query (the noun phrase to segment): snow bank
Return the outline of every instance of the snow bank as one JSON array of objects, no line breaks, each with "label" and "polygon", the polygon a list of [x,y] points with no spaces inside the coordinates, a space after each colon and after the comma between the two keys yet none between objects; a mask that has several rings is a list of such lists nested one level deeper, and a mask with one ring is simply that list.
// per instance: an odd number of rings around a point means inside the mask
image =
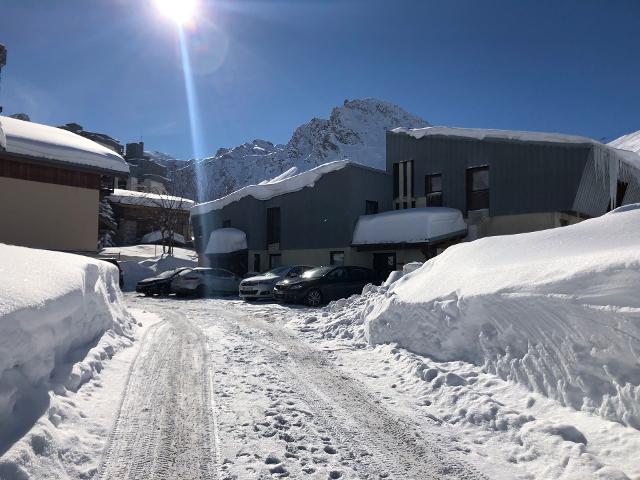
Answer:
[{"label": "snow bank", "polygon": [[110,202],[129,205],[134,205],[159,208],[166,208],[188,210],[194,206],[195,202],[192,200],[180,197],[128,190],[119,189],[115,189],[113,194],[109,195],[107,198]]},{"label": "snow bank", "polygon": [[486,371],[519,383],[534,391],[558,400],[564,405],[598,414],[640,430],[640,298],[637,293],[640,279],[640,204],[620,208],[604,216],[567,227],[518,235],[487,238],[451,247],[442,254],[391,285],[388,291],[370,296],[362,315],[365,337],[371,344],[393,343],[440,361],[464,361],[483,366]]},{"label": "snow bank", "polygon": [[229,253],[248,249],[246,235],[244,231],[234,228],[220,228],[211,232],[207,246],[205,250],[205,254],[218,254]]},{"label": "snow bank", "polygon": [[0,116],[0,147],[11,153],[52,160],[90,167],[94,167],[104,170],[121,173],[129,173],[129,166],[122,157],[113,151],[95,142],[69,131],[49,126],[8,117]]},{"label": "snow bank", "polygon": [[105,331],[110,330],[116,335],[126,335],[130,330],[132,320],[123,305],[118,285],[118,269],[106,262],[75,255],[0,244],[0,426],[0,450],[8,438],[42,413],[41,409],[48,401],[48,390],[62,386],[75,391],[101,368],[100,360],[109,355],[109,352],[95,352],[83,362],[75,363],[85,358]]},{"label": "snow bank", "polygon": [[409,243],[427,243],[459,235],[465,235],[467,227],[459,210],[441,207],[428,207],[391,211],[373,215],[366,215],[360,216],[355,227],[352,241],[352,245]]},{"label": "snow bank", "polygon": [[291,176],[287,176],[292,172],[290,170],[281,175],[282,179],[278,180],[278,178],[256,185],[250,185],[242,188],[224,197],[197,205],[191,209],[191,214],[196,215],[205,214],[212,211],[221,209],[226,206],[247,196],[251,196],[259,200],[267,200],[276,196],[294,192],[301,190],[306,187],[311,187],[325,174],[339,170],[343,168],[350,163],[348,160],[336,160],[338,161],[329,162],[304,172]]}]

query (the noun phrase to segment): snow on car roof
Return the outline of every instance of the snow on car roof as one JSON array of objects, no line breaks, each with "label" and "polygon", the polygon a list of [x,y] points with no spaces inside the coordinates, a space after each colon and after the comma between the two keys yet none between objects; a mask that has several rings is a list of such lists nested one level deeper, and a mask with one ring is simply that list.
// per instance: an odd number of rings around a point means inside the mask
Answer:
[{"label": "snow on car roof", "polygon": [[467,229],[461,212],[455,209],[442,207],[425,207],[391,211],[373,215],[364,215],[360,216],[354,230],[352,242],[353,245],[390,244],[405,243],[422,243],[431,242],[441,239],[465,234]]},{"label": "snow on car roof", "polygon": [[50,160],[103,170],[111,172],[128,173],[129,167],[124,158],[115,152],[93,141],[66,130],[46,125],[0,116],[0,148],[9,153]]},{"label": "snow on car roof", "polygon": [[352,163],[348,160],[339,160],[326,163],[304,172],[289,176],[295,170],[291,169],[278,177],[267,182],[263,182],[257,185],[252,185],[246,186],[224,197],[197,205],[191,209],[192,215],[204,214],[212,211],[221,209],[226,206],[247,196],[251,196],[259,200],[266,200],[281,195],[298,191],[306,187],[311,187],[325,174],[339,170]]}]

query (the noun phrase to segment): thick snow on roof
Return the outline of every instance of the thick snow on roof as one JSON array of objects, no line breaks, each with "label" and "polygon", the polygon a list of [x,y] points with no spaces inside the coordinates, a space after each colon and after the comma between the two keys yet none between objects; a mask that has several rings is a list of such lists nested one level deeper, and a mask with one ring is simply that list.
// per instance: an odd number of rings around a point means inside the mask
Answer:
[{"label": "thick snow on roof", "polygon": [[520,383],[532,390],[561,401],[564,405],[598,414],[640,429],[640,380],[638,358],[640,350],[640,299],[637,292],[640,279],[640,204],[623,206],[603,216],[569,226],[525,234],[490,237],[453,246],[398,281],[385,294],[372,299],[366,308],[365,333],[371,343],[396,343],[405,348],[441,361],[464,361],[483,366],[487,371]]},{"label": "thick snow on roof", "polygon": [[[141,239],[142,243],[154,243],[162,241],[163,237],[162,232],[157,230],[144,235]],[[186,244],[185,239],[183,235],[173,232],[173,243]],[[164,238],[168,238],[168,232],[165,232]]]},{"label": "thick snow on roof", "polygon": [[394,133],[403,133],[418,139],[428,136],[444,136],[475,139],[480,140],[490,139],[511,140],[531,142],[542,142],[581,143],[590,143],[594,142],[592,139],[580,136],[555,133],[505,130],[493,129],[465,128],[438,126],[419,128],[415,129],[397,128],[390,130]]},{"label": "thick snow on roof", "polygon": [[354,230],[352,245],[411,243],[422,243],[431,242],[465,233],[467,229],[461,212],[455,209],[440,207],[426,207],[391,211],[373,215],[366,215],[360,216]]},{"label": "thick snow on roof", "polygon": [[0,147],[10,153],[45,159],[113,172],[128,173],[129,167],[125,160],[115,152],[97,143],[69,131],[41,124],[0,116]]},{"label": "thick snow on roof", "polygon": [[195,202],[186,198],[129,190],[115,189],[113,194],[109,195],[107,198],[110,202],[115,203],[152,207],[160,207],[176,209],[188,210],[194,206]]},{"label": "thick snow on roof", "polygon": [[[306,187],[311,187],[325,174],[339,170],[351,163],[347,160],[339,160],[324,164],[307,171],[291,176],[285,176],[279,180],[278,178],[256,185],[250,185],[242,188],[224,197],[197,205],[191,209],[192,215],[196,215],[208,213],[212,211],[221,209],[226,206],[247,196],[251,196],[259,200],[266,200],[281,195],[298,191]],[[285,174],[292,172],[291,168]]]},{"label": "thick snow on roof", "polygon": [[221,254],[234,252],[248,249],[246,235],[244,231],[234,228],[220,228],[211,232],[207,246],[205,250],[205,254]]},{"label": "thick snow on roof", "polygon": [[640,130],[632,133],[625,135],[607,144],[615,148],[634,152],[640,155]]}]

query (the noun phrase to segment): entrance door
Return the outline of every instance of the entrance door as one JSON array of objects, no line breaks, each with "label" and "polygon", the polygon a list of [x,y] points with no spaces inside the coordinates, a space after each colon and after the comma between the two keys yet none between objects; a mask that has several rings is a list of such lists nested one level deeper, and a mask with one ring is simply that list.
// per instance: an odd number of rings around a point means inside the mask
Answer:
[{"label": "entrance door", "polygon": [[374,253],[373,264],[373,269],[376,273],[379,282],[384,282],[392,271],[396,270],[396,253]]}]

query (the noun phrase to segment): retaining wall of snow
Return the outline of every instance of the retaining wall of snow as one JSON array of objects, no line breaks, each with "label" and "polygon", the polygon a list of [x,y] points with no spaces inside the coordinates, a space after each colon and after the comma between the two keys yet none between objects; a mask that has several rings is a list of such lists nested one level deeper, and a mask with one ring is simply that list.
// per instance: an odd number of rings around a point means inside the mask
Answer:
[{"label": "retaining wall of snow", "polygon": [[63,387],[75,390],[101,368],[100,358],[110,355],[107,351],[89,353],[104,332],[110,329],[113,335],[127,335],[130,331],[133,320],[125,310],[118,284],[118,269],[109,263],[81,256],[0,244],[0,426],[0,440],[13,429],[21,429],[30,417],[37,417],[39,408],[48,401],[48,390]]},{"label": "retaining wall of snow", "polygon": [[484,366],[486,370],[555,399],[565,405],[595,413],[612,420],[640,429],[640,204],[621,208],[604,216],[566,227],[526,234],[487,238],[454,246],[396,282],[387,291],[370,297],[363,309],[365,336],[371,344],[395,343],[414,352],[442,361],[461,360]]}]

